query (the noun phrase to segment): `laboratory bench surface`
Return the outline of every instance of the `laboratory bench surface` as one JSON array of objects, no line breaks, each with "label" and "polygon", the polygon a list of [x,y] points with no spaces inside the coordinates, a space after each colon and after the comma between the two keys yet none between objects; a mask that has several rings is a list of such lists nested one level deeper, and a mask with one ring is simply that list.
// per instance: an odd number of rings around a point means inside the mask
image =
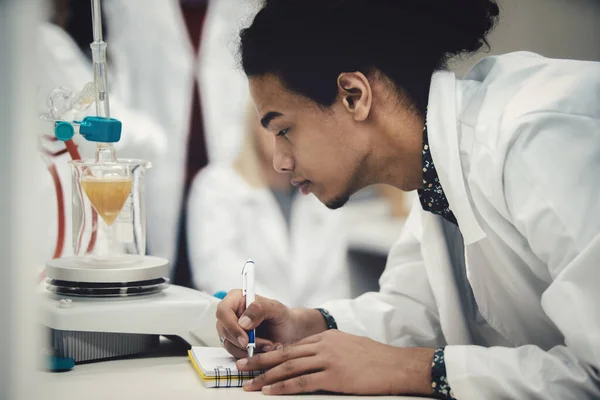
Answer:
[{"label": "laboratory bench surface", "polygon": [[[296,396],[265,396],[260,393],[249,393],[240,388],[220,389],[205,388],[188,360],[185,347],[163,338],[159,348],[147,355],[125,359],[77,365],[73,370],[59,373],[47,372],[40,372],[42,385],[40,399],[51,400],[88,400],[103,399],[151,400],[158,399],[163,400],[212,399],[219,400],[276,398],[316,400],[335,399],[358,399],[362,400],[387,399],[419,399],[414,397],[382,397],[330,395],[312,394]],[[388,206],[381,201],[370,201],[363,204],[355,204],[348,208],[346,223],[350,251],[354,256],[355,268],[360,275],[360,281],[372,281],[372,285],[353,289],[356,295],[369,290],[377,290],[377,280],[383,268],[388,251],[399,236],[404,222],[390,217]],[[382,259],[376,261],[381,265],[376,269],[373,257]],[[364,264],[374,267],[365,272]]]},{"label": "laboratory bench surface", "polygon": [[156,400],[196,400],[200,399],[209,400],[264,399],[275,398],[315,400],[346,399],[357,399],[364,400],[387,399],[395,400],[408,399],[414,400],[419,398],[394,396],[384,397],[329,395],[311,394],[295,396],[265,396],[260,393],[249,393],[240,388],[220,389],[205,388],[190,363],[182,347],[169,341],[161,340],[161,347],[154,352],[142,357],[77,365],[73,370],[59,373],[49,372],[41,372],[42,392],[40,398],[47,400],[94,400],[99,399]]}]

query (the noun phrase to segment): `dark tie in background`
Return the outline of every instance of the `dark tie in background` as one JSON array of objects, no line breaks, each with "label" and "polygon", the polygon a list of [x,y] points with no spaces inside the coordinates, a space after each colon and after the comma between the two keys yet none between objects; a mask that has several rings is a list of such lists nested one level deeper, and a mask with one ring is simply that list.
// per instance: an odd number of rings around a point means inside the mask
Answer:
[{"label": "dark tie in background", "polygon": [[[208,158],[205,139],[198,80],[196,79],[198,67],[196,62],[193,71],[194,75],[192,107],[186,159],[186,164],[181,211],[180,215],[176,258],[173,279],[174,284],[188,287],[192,287],[192,278],[189,258],[186,227],[187,223],[187,202],[191,183],[196,175],[208,162]],[[201,40],[201,36],[207,10],[208,0],[182,0],[180,3],[182,12],[189,36],[195,52],[196,61],[198,61]]]}]

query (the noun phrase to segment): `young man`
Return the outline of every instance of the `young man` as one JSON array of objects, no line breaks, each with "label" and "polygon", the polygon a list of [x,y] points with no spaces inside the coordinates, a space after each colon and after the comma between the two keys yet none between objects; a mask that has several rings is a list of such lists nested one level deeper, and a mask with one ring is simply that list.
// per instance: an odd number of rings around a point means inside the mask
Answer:
[{"label": "young man", "polygon": [[242,34],[242,60],[260,120],[277,138],[274,168],[289,175],[305,195],[311,192],[330,208],[341,207],[352,193],[372,183],[386,183],[407,191],[418,190],[421,205],[412,211],[403,235],[391,253],[377,293],[370,293],[353,300],[331,302],[316,310],[288,308],[274,300],[260,298],[245,311],[241,291],[232,291],[219,306],[217,328],[225,348],[236,357],[245,358],[246,330],[257,328],[257,344],[265,353],[237,362],[241,370],[270,369],[244,387],[274,395],[322,390],[358,394],[418,394],[463,399],[498,398],[591,399],[600,397],[600,290],[600,110],[600,67],[598,63],[547,59],[531,53],[515,53],[483,60],[462,81],[443,69],[450,55],[473,52],[481,47],[499,12],[495,2],[487,0],[459,0],[447,2],[364,0],[270,0]]}]

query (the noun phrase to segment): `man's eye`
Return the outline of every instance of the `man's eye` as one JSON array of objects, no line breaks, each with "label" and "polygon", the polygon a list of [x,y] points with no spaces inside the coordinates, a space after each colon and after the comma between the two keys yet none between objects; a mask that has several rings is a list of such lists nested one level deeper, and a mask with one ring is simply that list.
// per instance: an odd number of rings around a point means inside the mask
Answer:
[{"label": "man's eye", "polygon": [[278,136],[284,136],[288,133],[289,129],[285,129],[280,131],[279,131],[277,135]]}]

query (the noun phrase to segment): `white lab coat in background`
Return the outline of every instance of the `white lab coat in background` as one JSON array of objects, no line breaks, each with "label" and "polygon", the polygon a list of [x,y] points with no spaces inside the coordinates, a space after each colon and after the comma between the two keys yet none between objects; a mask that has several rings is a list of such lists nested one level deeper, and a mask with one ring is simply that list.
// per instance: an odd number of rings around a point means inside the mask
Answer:
[{"label": "white lab coat in background", "polygon": [[[531,53],[515,53],[483,60],[461,81],[448,71],[436,74],[432,81],[427,118],[430,148],[441,182],[464,237],[467,275],[483,321],[490,331],[477,342],[473,340],[457,290],[440,217],[415,207],[400,240],[391,251],[378,293],[368,293],[356,299],[325,304],[343,331],[366,336],[397,346],[446,346],[445,358],[449,382],[456,399],[600,399],[600,187],[600,63],[546,59]],[[508,344],[504,347],[489,347],[500,340]]]},{"label": "white lab coat in background", "polygon": [[297,194],[293,201],[290,222],[288,227],[275,197],[268,188],[253,188],[231,167],[212,165],[204,169],[196,178],[192,186],[188,206],[188,243],[193,281],[197,288],[209,293],[241,287],[241,270],[248,257],[256,262],[256,290],[259,295],[274,298],[290,306],[316,306],[325,301],[350,297],[350,274],[347,262],[347,247],[343,220],[343,210],[330,211],[312,195],[304,196]]},{"label": "white lab coat in background", "polygon": [[114,70],[119,93],[126,103],[153,116],[167,132],[169,140],[165,159],[155,165],[154,173],[161,186],[149,189],[154,193],[148,199],[148,241],[151,254],[174,260],[181,204],[192,101],[193,78],[198,78],[209,161],[229,165],[236,158],[245,129],[248,92],[247,81],[235,58],[235,40],[253,8],[254,1],[226,0],[210,0],[202,37],[199,64],[196,60],[180,7],[180,0],[104,0],[104,5],[109,31],[109,45],[115,66]]},{"label": "white lab coat in background", "polygon": [[[85,84],[93,81],[92,62],[85,57],[71,37],[62,28],[50,23],[40,24],[37,46],[37,54],[40,61],[39,75],[37,79],[39,108],[39,113],[47,113],[46,100],[52,89],[64,87],[76,92],[80,92]],[[145,159],[151,162],[162,159],[167,141],[165,132],[153,119],[138,111],[126,107],[120,99],[111,92],[110,103],[111,117],[118,119],[123,123],[121,141],[114,146],[119,158],[130,158]],[[31,175],[40,181],[35,185],[40,197],[48,199],[44,204],[45,221],[40,221],[39,239],[31,241],[44,247],[47,259],[51,258],[55,246],[58,220],[56,205],[56,195],[51,176],[47,171],[44,163],[40,157],[33,161],[36,173]],[[72,255],[71,226],[71,170],[68,162],[71,158],[67,153],[52,159],[57,168],[61,181],[65,198],[66,226],[66,237],[63,255]],[[96,145],[77,135],[73,137],[83,158],[94,158]],[[64,144],[44,142],[45,147],[52,151],[57,151],[65,148]],[[95,104],[88,109],[88,115],[95,115]],[[44,125],[48,130],[46,134],[53,135],[52,125]],[[41,132],[31,132],[27,134],[37,135]],[[154,178],[149,171],[149,179]],[[109,80],[111,74],[109,65]],[[40,260],[42,264],[47,260]]]}]

